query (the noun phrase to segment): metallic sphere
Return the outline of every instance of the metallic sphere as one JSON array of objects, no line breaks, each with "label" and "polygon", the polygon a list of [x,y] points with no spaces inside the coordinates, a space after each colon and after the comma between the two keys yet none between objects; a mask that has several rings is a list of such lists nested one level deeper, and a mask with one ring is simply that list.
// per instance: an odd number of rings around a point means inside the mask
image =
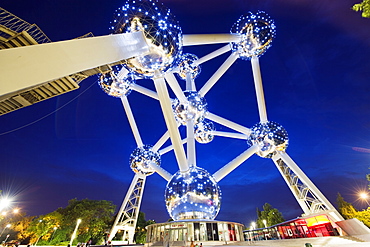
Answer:
[{"label": "metallic sphere", "polygon": [[152,146],[150,145],[144,145],[143,147],[139,147],[134,150],[130,156],[130,160],[129,161],[131,169],[136,173],[142,174],[147,176],[153,174],[154,170],[150,167],[149,163],[156,164],[154,165],[160,166],[160,155],[156,152],[152,151]]},{"label": "metallic sphere", "polygon": [[266,158],[270,158],[278,151],[285,151],[288,146],[288,134],[284,127],[277,123],[269,121],[265,123],[259,123],[255,125],[251,128],[251,134],[248,140],[248,144],[251,146],[257,143],[260,147],[260,151],[257,154],[262,157]]},{"label": "metallic sphere", "polygon": [[128,75],[123,78],[118,78],[118,74],[122,66],[116,65],[117,66],[113,66],[111,71],[104,73],[100,75],[98,83],[102,90],[109,95],[115,97],[119,98],[123,95],[129,95],[131,91],[130,86],[134,81],[134,80],[131,75]]},{"label": "metallic sphere", "polygon": [[271,45],[271,43],[276,33],[276,27],[273,20],[264,11],[259,11],[255,14],[249,12],[245,15],[242,15],[232,27],[230,32],[234,34],[238,34],[241,36],[241,40],[239,42],[231,43],[232,51],[237,53],[239,57],[245,60],[249,60],[252,57],[258,57],[265,53],[265,52]]},{"label": "metallic sphere", "polygon": [[194,126],[194,130],[195,140],[200,143],[205,144],[211,142],[214,138],[213,132],[215,129],[213,122],[206,120],[202,120],[204,121],[200,122]]},{"label": "metallic sphere", "polygon": [[202,219],[213,220],[217,215],[220,209],[221,203],[221,191],[215,179],[205,170],[193,165],[188,172],[182,173],[179,171],[173,175],[173,176],[166,186],[165,195],[165,200],[168,213],[174,220],[195,219]]},{"label": "metallic sphere", "polygon": [[116,10],[113,22],[111,28],[115,34],[120,33],[130,33],[143,31],[147,43],[149,47],[149,53],[125,60],[124,66],[129,70],[133,72],[138,76],[146,78],[153,78],[155,72],[161,74],[173,68],[176,64],[182,53],[182,32],[178,23],[170,11],[156,0],[128,0],[123,7]]},{"label": "metallic sphere", "polygon": [[187,125],[186,124],[188,120],[193,120],[195,125],[196,124],[202,121],[208,111],[207,108],[207,104],[204,98],[199,95],[198,92],[194,91],[186,91],[184,93],[188,101],[184,102],[180,102],[177,98],[173,102],[173,110],[177,121],[183,125]]},{"label": "metallic sphere", "polygon": [[186,80],[186,77],[188,73],[189,73],[192,79],[193,79],[197,78],[201,71],[201,70],[200,66],[195,63],[194,63],[197,59],[198,61],[198,57],[192,54],[188,53],[186,53],[181,57],[178,65],[179,69],[179,71],[178,73],[181,78],[181,79]]}]

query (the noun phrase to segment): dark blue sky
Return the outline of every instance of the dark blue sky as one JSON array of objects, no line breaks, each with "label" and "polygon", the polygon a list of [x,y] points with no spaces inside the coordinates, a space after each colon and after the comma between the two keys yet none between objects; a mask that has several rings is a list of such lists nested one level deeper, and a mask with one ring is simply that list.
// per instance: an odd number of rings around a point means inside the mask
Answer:
[{"label": "dark blue sky", "polygon": [[[250,11],[264,10],[276,21],[277,35],[272,46],[260,59],[267,109],[268,119],[280,123],[288,131],[290,143],[287,152],[334,205],[338,191],[348,201],[362,209],[366,205],[357,201],[356,190],[367,187],[365,174],[369,172],[370,148],[370,19],[361,18],[361,14],[352,11],[350,6],[360,1],[298,0],[251,1],[235,0],[222,1],[218,0],[163,0],[176,16],[185,34],[204,33],[228,33],[239,16]],[[95,76],[80,83],[80,89],[0,117],[0,160],[1,164],[0,187],[5,193],[15,194],[18,205],[30,215],[46,214],[66,205],[68,200],[73,198],[84,199],[108,200],[120,206],[134,174],[129,167],[128,160],[136,145],[120,100],[106,95],[99,87]],[[290,191],[271,160],[253,156],[225,178],[219,184],[223,193],[222,207],[217,219],[234,221],[249,224],[256,216],[255,209],[267,202],[281,211],[287,219],[299,216],[302,212]],[[109,34],[109,26],[114,10],[123,5],[124,1],[102,1],[96,0],[82,1],[36,1],[2,0],[2,7],[30,23],[36,23],[52,41],[68,40],[92,32],[96,36]],[[251,127],[259,121],[250,62],[238,60],[205,97],[210,111],[247,127]],[[166,130],[158,102],[134,92],[129,97],[144,143],[153,145]],[[219,137],[207,145],[197,144],[197,165],[213,173],[239,154],[249,146],[244,141]],[[166,183],[158,174],[148,176],[141,210],[150,218],[160,222],[168,219],[163,196]],[[224,56],[202,65],[202,73],[196,82],[199,89],[228,56]],[[173,153],[162,155],[162,166],[172,173],[178,171]],[[199,58],[220,46],[185,47],[184,52],[195,53]],[[153,89],[152,81],[142,81],[141,85]],[[217,130],[227,130],[217,125]]]}]

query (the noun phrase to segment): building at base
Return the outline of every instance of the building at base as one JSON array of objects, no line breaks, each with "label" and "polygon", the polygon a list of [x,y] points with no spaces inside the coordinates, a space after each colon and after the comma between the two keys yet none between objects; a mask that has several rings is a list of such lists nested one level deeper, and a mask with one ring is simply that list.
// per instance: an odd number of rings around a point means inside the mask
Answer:
[{"label": "building at base", "polygon": [[207,245],[207,243],[211,242],[217,245],[216,241],[220,244],[224,244],[236,241],[244,241],[243,230],[244,225],[239,223],[225,221],[209,220],[182,220],[178,221],[174,221],[154,224],[147,226],[147,237],[145,246],[185,246],[190,245],[191,241],[200,244]]}]

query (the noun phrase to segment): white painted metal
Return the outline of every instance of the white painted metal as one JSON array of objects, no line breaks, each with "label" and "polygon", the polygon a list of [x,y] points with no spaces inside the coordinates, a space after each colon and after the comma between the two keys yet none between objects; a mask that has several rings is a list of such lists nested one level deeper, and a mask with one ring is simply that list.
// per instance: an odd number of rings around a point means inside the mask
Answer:
[{"label": "white painted metal", "polygon": [[223,43],[236,42],[240,41],[240,36],[236,34],[186,34],[188,35],[183,35],[183,45],[186,46],[199,45],[210,44]]},{"label": "white painted metal", "polygon": [[150,167],[154,170],[167,181],[170,181],[172,177],[172,175],[167,171],[160,166],[157,165],[153,163],[149,163]]},{"label": "white painted metal", "polygon": [[[158,151],[160,155],[162,155],[171,151],[174,149],[173,146],[174,145],[170,145]],[[182,144],[188,143],[187,142],[187,138],[183,138],[185,139],[182,139]]]},{"label": "white painted metal", "polygon": [[146,175],[136,174],[135,175],[127,192],[110,232],[108,237],[108,241],[111,241],[115,236],[118,230],[124,231],[123,240],[129,243],[134,243],[134,237],[135,229],[140,208],[143,193],[146,179]]},{"label": "white painted metal", "polygon": [[186,102],[187,100],[176,78],[173,73],[167,73],[165,76],[165,78],[168,84],[171,88],[174,93],[179,101],[182,102]]},{"label": "white painted metal", "polygon": [[159,98],[156,92],[155,92],[151,90],[141,86],[137,84],[132,84],[131,83],[130,88],[133,90],[143,94],[154,99],[159,100]]},{"label": "white painted metal", "polygon": [[229,137],[229,138],[242,139],[247,140],[249,136],[248,136],[244,134],[230,132],[216,131],[212,131],[212,134],[216,136]]},{"label": "white painted metal", "polygon": [[173,114],[171,102],[169,96],[164,78],[154,78],[153,81],[160,100],[160,103],[165,120],[170,136],[179,168],[180,172],[185,172],[189,170],[185,153],[184,148],[181,142],[181,137],[177,127],[177,123]]},{"label": "white painted metal", "polygon": [[187,155],[188,165],[191,167],[196,166],[196,151],[195,147],[194,128],[194,121],[192,120],[188,120],[187,123],[186,127],[187,129]]},{"label": "white painted metal", "polygon": [[230,67],[236,60],[238,58],[237,54],[233,53],[227,58],[227,59],[212,76],[204,85],[201,89],[200,88],[199,94],[204,97],[205,95],[214,85],[221,77]]},{"label": "white painted metal", "polygon": [[258,145],[253,145],[248,149],[231,161],[223,167],[213,174],[213,176],[217,182],[218,182],[235,169],[251,156],[255,153],[260,149]]},{"label": "white painted metal", "polygon": [[274,155],[273,160],[281,174],[285,180],[302,209],[306,215],[317,213],[326,213],[335,221],[339,221],[344,220],[343,218],[335,208],[298,166],[285,152],[281,151]]},{"label": "white painted metal", "polygon": [[263,88],[262,83],[262,79],[260,71],[259,61],[258,57],[252,57],[251,62],[254,80],[255,88],[257,99],[259,114],[260,118],[260,122],[263,123],[267,122],[267,115],[265,102]]},{"label": "white painted metal", "polygon": [[27,88],[31,88],[45,82],[60,78],[89,69],[108,64],[139,55],[149,51],[142,33],[138,32],[130,34],[121,34],[86,38],[27,46],[0,50],[0,96]]},{"label": "white painted metal", "polygon": [[231,48],[229,44],[218,49],[213,52],[206,55],[202,57],[196,61],[194,62],[199,65],[214,58],[223,54],[231,50]]},{"label": "white painted metal", "polygon": [[244,134],[248,136],[250,135],[251,131],[250,129],[241,125],[235,123],[231,121],[216,115],[212,113],[208,112],[208,113],[206,116],[206,118],[212,121],[216,122],[229,128]]},{"label": "white painted metal", "polygon": [[130,106],[127,98],[124,94],[121,98],[121,101],[123,105],[125,111],[130,125],[132,131],[137,145],[139,147],[143,147],[143,143],[138,129],[136,123]]},{"label": "white painted metal", "polygon": [[156,143],[152,148],[152,150],[156,152],[163,146],[166,141],[170,138],[169,133],[167,130],[162,136]]}]

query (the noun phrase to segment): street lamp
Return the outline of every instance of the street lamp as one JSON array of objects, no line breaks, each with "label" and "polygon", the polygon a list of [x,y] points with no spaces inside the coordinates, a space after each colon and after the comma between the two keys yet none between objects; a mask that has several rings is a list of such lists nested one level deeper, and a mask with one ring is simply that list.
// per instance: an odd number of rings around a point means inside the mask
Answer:
[{"label": "street lamp", "polygon": [[6,228],[10,228],[11,226],[11,224],[7,224],[3,229],[0,235],[0,238],[4,232]]},{"label": "street lamp", "polygon": [[77,219],[77,223],[73,233],[71,237],[70,244],[69,242],[70,246],[72,246],[72,243],[74,239],[76,236],[79,224],[81,223],[81,219]]},{"label": "street lamp", "polygon": [[359,195],[359,197],[365,201],[366,201],[367,204],[370,208],[370,204],[368,200],[369,196],[366,192],[361,192]]},{"label": "street lamp", "polygon": [[267,221],[264,219],[263,218],[263,223],[265,227],[266,229],[267,227]]}]

